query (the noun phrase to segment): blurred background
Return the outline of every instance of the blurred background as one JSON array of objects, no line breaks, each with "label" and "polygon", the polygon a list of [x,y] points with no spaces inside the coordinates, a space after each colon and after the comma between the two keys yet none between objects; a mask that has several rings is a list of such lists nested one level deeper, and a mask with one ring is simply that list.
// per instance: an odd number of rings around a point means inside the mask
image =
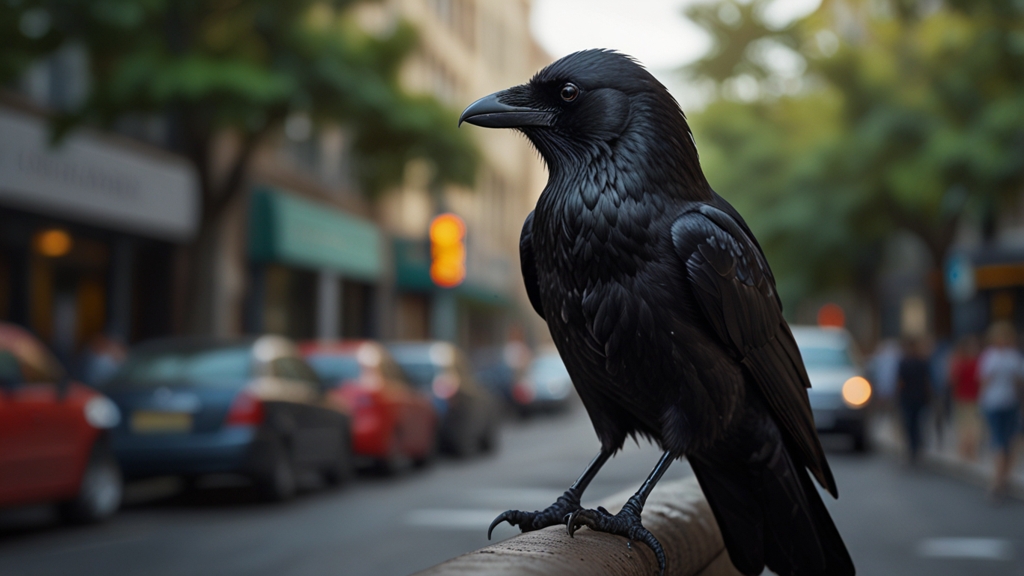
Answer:
[{"label": "blurred background", "polygon": [[[993,325],[996,345],[1017,350],[1012,331],[1024,328],[1024,7],[1020,0],[676,0],[377,0],[0,0],[0,507],[0,573],[219,574],[406,574],[483,545],[489,519],[504,509],[545,507],[580,473],[598,445],[541,321],[530,308],[518,269],[518,233],[546,183],[546,167],[524,138],[510,132],[457,128],[458,113],[476,98],[521,82],[558,57],[588,47],[614,48],[637,57],[672,91],[687,113],[709,182],[744,215],[767,254],[818,394],[811,397],[819,430],[839,433],[829,445],[844,497],[831,507],[863,574],[1024,574],[1023,471],[1000,431],[989,431],[984,415],[1021,404],[979,405],[978,359]],[[594,498],[636,486],[657,459],[656,449],[627,447],[590,488]],[[925,361],[928,375],[915,378],[910,360]]]}]

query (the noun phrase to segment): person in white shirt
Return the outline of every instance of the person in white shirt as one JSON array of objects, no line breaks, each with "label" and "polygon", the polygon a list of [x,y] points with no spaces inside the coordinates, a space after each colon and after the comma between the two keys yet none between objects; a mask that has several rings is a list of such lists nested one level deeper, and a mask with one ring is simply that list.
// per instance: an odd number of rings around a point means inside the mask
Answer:
[{"label": "person in white shirt", "polygon": [[1017,433],[1020,408],[1020,399],[1018,395],[1018,384],[1024,377],[1024,357],[1016,347],[1016,335],[1013,325],[1006,321],[1000,321],[993,324],[988,331],[989,345],[979,358],[978,371],[980,383],[979,406],[985,416],[989,426],[993,445],[996,450],[995,471],[992,486],[992,495],[998,497],[1006,492],[1012,461],[1014,440]]}]

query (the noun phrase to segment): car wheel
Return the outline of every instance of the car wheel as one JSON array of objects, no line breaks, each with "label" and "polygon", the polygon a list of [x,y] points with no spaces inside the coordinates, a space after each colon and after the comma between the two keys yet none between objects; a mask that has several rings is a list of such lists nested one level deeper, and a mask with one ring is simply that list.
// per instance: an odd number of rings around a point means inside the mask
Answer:
[{"label": "car wheel", "polygon": [[354,471],[350,439],[348,434],[343,434],[340,443],[335,461],[329,467],[324,470],[323,475],[325,482],[330,486],[339,486],[348,483],[354,476]]},{"label": "car wheel", "polygon": [[58,511],[65,520],[76,523],[93,523],[102,521],[113,515],[120,507],[123,491],[123,479],[119,466],[107,447],[97,445],[94,449],[83,476],[78,495],[72,500],[61,504]]},{"label": "car wheel", "polygon": [[297,489],[295,470],[291,457],[284,443],[279,440],[275,440],[269,444],[266,457],[266,467],[256,480],[257,487],[264,498],[270,501],[287,501],[295,496]]},{"label": "car wheel", "polygon": [[425,451],[424,454],[413,459],[413,465],[417,468],[426,468],[433,462],[437,454],[437,447],[436,434]]},{"label": "car wheel", "polygon": [[480,439],[479,446],[481,452],[486,453],[491,453],[497,448],[498,442],[498,436],[496,427],[492,424],[486,427],[483,434]]},{"label": "car wheel", "polygon": [[378,470],[383,474],[389,476],[398,474],[406,470],[410,464],[410,459],[406,454],[402,453],[401,444],[401,431],[396,428],[392,434],[388,452],[386,456],[377,461]]},{"label": "car wheel", "polygon": [[869,452],[870,448],[866,431],[862,429],[853,434],[853,451],[862,454]]},{"label": "car wheel", "polygon": [[458,436],[451,439],[450,446],[450,451],[453,456],[460,459],[472,456],[477,450],[479,446],[479,437],[473,434],[471,430],[461,429],[453,433]]}]

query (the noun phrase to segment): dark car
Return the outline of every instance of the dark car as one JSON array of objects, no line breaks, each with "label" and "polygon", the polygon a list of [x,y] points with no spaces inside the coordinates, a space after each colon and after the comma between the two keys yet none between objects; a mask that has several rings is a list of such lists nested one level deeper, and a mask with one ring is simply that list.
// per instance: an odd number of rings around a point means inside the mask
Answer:
[{"label": "dark car", "polygon": [[444,342],[389,343],[388,349],[414,386],[431,394],[435,407],[440,418],[439,435],[439,445],[443,451],[461,457],[492,450],[496,447],[500,412],[499,405],[492,395],[479,385],[473,377],[463,353],[454,345]]},{"label": "dark car", "polygon": [[868,421],[873,390],[869,381],[865,378],[859,352],[850,334],[845,329],[805,326],[792,326],[792,332],[804,362],[811,385],[808,395],[813,412],[816,427],[819,432],[845,434],[852,438],[855,451],[862,452],[868,450]]},{"label": "dark car", "polygon": [[513,397],[513,391],[516,384],[523,376],[531,355],[529,348],[521,342],[510,342],[503,345],[483,347],[474,350],[471,357],[475,380],[481,385],[508,405],[513,407],[517,405]]},{"label": "dark car", "polygon": [[434,454],[437,441],[437,414],[429,395],[413,387],[385,348],[378,342],[359,340],[333,342],[315,341],[301,344],[300,349],[307,361],[325,384],[332,396],[350,407],[352,418],[353,448],[357,457],[368,458],[387,474],[405,467],[408,462],[418,465],[425,465]]},{"label": "dark car", "polygon": [[242,340],[170,339],[144,344],[131,351],[125,363],[105,389],[124,414],[123,422],[114,430],[112,447],[126,475],[133,477],[176,475],[189,478],[216,473],[237,473],[249,477],[268,499],[284,500],[295,494],[298,469],[320,472],[329,484],[341,483],[352,475],[351,438],[349,416],[328,398],[320,381],[289,340],[274,335]]},{"label": "dark car", "polygon": [[38,340],[26,331],[10,324],[0,323],[0,507],[55,502],[64,519],[79,522],[92,522],[104,520],[116,512],[121,502],[122,475],[110,451],[107,431],[121,420],[119,410],[108,398],[80,383],[69,380],[62,366]]},{"label": "dark car", "polygon": [[512,399],[522,412],[526,414],[538,412],[556,412],[565,410],[569,407],[574,391],[572,382],[564,363],[556,350],[552,349],[540,352],[530,363],[522,376],[513,386]]}]

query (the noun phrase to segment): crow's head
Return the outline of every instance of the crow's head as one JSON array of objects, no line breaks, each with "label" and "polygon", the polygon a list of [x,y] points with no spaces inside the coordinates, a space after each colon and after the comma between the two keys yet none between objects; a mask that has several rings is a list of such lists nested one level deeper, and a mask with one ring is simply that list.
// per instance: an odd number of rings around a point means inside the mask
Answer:
[{"label": "crow's head", "polygon": [[536,74],[528,83],[495,93],[478,100],[465,109],[459,121],[491,128],[511,128],[521,130],[540,152],[550,167],[559,167],[586,159],[621,142],[627,143],[635,155],[656,154],[671,162],[696,165],[696,151],[682,111],[665,87],[633,58],[614,51],[595,49],[571,54],[551,64]]}]

